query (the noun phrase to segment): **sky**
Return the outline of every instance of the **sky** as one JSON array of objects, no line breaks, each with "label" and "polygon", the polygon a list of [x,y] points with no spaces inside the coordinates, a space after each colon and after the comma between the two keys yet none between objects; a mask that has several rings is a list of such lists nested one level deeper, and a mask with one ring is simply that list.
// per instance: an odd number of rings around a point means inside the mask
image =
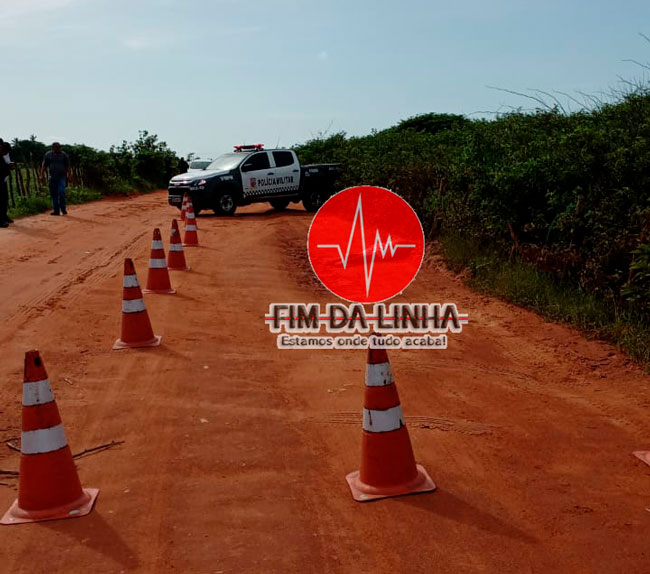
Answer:
[{"label": "sky", "polygon": [[0,0],[0,137],[7,140],[35,135],[44,142],[83,143],[101,149],[136,139],[141,129],[156,134],[178,154],[212,158],[241,143],[264,143],[268,147],[288,147],[322,135],[343,131],[352,136],[383,129],[414,115],[431,112],[464,114],[473,117],[487,117],[516,108],[531,109],[536,102],[502,90],[530,93],[539,89],[554,94],[570,109],[579,107],[560,91],[582,100],[581,93],[601,95],[643,76],[645,69],[627,60],[650,63],[650,44],[640,34],[650,35],[650,1],[561,0],[530,1],[524,0],[393,0],[47,0]]}]

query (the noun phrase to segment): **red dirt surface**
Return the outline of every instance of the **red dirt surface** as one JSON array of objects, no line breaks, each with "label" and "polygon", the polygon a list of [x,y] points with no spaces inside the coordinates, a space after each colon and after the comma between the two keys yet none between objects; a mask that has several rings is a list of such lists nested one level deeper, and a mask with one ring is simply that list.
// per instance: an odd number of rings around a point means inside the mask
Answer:
[{"label": "red dirt surface", "polygon": [[[358,351],[279,351],[262,318],[272,301],[334,301],[313,275],[305,252],[310,215],[298,209],[276,214],[264,205],[242,209],[235,218],[199,217],[200,248],[185,249],[192,272],[171,272],[177,295],[145,295],[154,331],[164,337],[161,348],[110,351],[119,334],[123,258],[134,257],[141,285],[145,283],[152,228],[162,227],[166,245],[171,218],[178,215],[162,193],[71,207],[68,217],[34,216],[0,232],[0,441],[19,436],[23,354],[38,347],[45,361],[73,452],[118,439],[124,445],[77,460],[83,486],[101,488],[95,510],[85,518],[0,527],[0,573],[83,572],[281,573],[640,572],[650,569],[650,468],[630,454],[633,450],[650,448],[650,379],[611,346],[585,340],[574,330],[548,323],[531,313],[470,291],[431,255],[401,301],[456,302],[471,320],[460,335],[450,335],[449,349],[389,352],[416,455],[439,487],[434,493],[363,504],[353,501],[344,476],[359,466],[365,354]],[[16,480],[0,474],[0,514],[16,498]],[[0,443],[0,469],[17,470],[20,456]]]}]

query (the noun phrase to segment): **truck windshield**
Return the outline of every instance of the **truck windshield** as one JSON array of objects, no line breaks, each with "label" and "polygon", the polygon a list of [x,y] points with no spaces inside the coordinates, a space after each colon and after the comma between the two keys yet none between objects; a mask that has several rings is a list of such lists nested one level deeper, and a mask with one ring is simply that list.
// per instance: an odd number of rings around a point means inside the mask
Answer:
[{"label": "truck windshield", "polygon": [[211,162],[212,161],[197,160],[193,160],[195,161],[190,162],[189,167],[193,169],[197,169],[202,170],[206,168]]},{"label": "truck windshield", "polygon": [[246,158],[249,154],[236,153],[229,153],[219,156],[205,169],[210,170],[216,170],[223,171],[230,170],[236,167],[242,160]]}]

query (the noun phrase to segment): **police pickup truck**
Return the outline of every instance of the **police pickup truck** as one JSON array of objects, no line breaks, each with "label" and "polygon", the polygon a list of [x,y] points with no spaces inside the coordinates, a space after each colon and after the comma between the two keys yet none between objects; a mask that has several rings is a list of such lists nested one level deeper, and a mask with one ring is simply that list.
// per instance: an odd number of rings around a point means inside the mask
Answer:
[{"label": "police pickup truck", "polygon": [[203,170],[177,175],[170,180],[168,187],[168,203],[181,209],[184,192],[192,198],[194,213],[209,209],[220,215],[233,215],[238,207],[253,203],[268,202],[277,210],[285,209],[290,202],[296,203],[301,202],[307,211],[317,211],[334,190],[334,184],[340,173],[340,164],[322,164],[301,166],[296,155],[292,150],[284,149],[265,150],[263,144],[234,146],[234,152],[224,154],[217,158]]}]

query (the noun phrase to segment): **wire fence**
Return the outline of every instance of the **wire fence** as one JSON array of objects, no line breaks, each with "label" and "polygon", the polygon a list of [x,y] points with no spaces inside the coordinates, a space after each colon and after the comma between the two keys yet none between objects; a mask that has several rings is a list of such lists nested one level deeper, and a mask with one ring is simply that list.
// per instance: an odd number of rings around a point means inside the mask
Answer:
[{"label": "wire fence", "polygon": [[[22,198],[27,198],[41,195],[45,197],[49,195],[47,175],[41,172],[41,164],[34,162],[28,163],[16,163],[16,168],[10,172],[8,183],[9,198],[11,207],[16,207],[16,203]],[[73,165],[68,169],[68,185],[76,187],[82,187],[84,180],[83,170],[78,167]]]}]

